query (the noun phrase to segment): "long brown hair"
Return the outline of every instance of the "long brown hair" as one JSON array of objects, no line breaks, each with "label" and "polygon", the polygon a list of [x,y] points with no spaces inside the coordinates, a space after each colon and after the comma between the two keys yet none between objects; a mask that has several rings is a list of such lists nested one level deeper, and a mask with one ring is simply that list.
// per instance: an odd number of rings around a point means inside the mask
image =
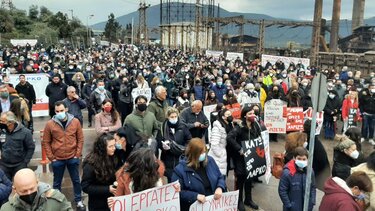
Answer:
[{"label": "long brown hair", "polygon": [[[194,138],[190,140],[189,145],[188,143],[185,153],[186,158],[187,156],[187,166],[193,168],[193,169],[197,169],[200,167],[200,163],[199,158],[203,151],[204,152],[206,150],[206,146],[203,140],[198,138]],[[206,166],[207,164],[207,157],[204,162],[203,160],[203,166]]]},{"label": "long brown hair", "polygon": [[[107,98],[102,102],[102,106],[104,106],[107,102],[111,103],[112,107],[112,109],[110,113],[111,113],[112,123],[115,124],[119,117],[119,114],[116,109],[114,103],[112,99]],[[102,110],[104,111],[103,107]]]}]

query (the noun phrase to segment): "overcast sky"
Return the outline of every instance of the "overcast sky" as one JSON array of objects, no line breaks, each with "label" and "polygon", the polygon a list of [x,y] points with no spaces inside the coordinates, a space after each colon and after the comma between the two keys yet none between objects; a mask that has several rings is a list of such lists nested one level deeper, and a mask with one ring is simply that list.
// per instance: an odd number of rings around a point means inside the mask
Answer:
[{"label": "overcast sky", "polygon": [[[102,21],[106,21],[108,16],[111,12],[115,14],[116,17],[137,11],[140,0],[13,0],[14,5],[18,8],[28,10],[29,6],[33,4],[40,6],[45,6],[54,12],[61,11],[70,15],[71,17],[71,12],[68,10],[73,10],[73,15],[78,17],[85,25],[88,19],[90,25]],[[314,0],[216,0],[215,2],[220,4],[221,7],[229,11],[235,12],[254,13],[264,14],[276,17],[280,17],[301,20],[313,20]],[[342,6],[341,19],[351,19],[353,0],[342,0]],[[327,19],[331,19],[332,7],[333,0],[324,0],[323,13],[323,17]],[[365,18],[374,16],[371,12],[375,11],[375,0],[367,0],[365,8]],[[161,0],[145,0],[147,4],[155,5],[159,4]],[[194,2],[197,0],[183,0],[186,2]],[[93,13],[94,17],[87,19]],[[203,0],[204,2],[208,2],[208,0]]]}]

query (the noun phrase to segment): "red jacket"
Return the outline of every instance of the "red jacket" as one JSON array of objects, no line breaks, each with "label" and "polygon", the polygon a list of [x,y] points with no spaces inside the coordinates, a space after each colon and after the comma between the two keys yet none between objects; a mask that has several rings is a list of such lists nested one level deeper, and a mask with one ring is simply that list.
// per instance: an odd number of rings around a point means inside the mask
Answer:
[{"label": "red jacket", "polygon": [[[320,211],[336,211],[334,210],[341,211],[361,211],[360,207],[359,206],[356,202],[354,196],[353,196],[346,190],[336,182],[333,178],[329,178],[326,182],[324,186],[324,190],[325,194],[320,205],[319,210]],[[337,177],[335,178],[337,178],[344,183],[345,183],[345,181]]]},{"label": "red jacket", "polygon": [[349,112],[349,110],[355,108],[353,109],[357,109],[357,114],[355,120],[355,121],[359,121],[361,119],[360,116],[359,106],[358,101],[354,101],[352,104],[352,101],[348,98],[347,98],[343,101],[342,108],[342,118],[345,119],[343,118],[348,118]]}]

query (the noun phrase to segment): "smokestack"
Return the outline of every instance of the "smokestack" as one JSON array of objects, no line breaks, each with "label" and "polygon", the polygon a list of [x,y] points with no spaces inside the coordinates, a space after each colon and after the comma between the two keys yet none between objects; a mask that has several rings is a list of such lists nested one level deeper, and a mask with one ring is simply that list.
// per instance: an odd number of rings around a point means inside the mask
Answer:
[{"label": "smokestack", "polygon": [[352,23],[352,31],[354,31],[354,29],[360,26],[363,26],[364,24],[364,14],[365,4],[365,0],[354,0],[353,3]]},{"label": "smokestack", "polygon": [[331,28],[330,40],[330,44],[329,49],[330,47],[330,52],[337,52],[338,44],[339,26],[340,19],[341,5],[341,0],[334,0],[333,7],[332,17]]}]

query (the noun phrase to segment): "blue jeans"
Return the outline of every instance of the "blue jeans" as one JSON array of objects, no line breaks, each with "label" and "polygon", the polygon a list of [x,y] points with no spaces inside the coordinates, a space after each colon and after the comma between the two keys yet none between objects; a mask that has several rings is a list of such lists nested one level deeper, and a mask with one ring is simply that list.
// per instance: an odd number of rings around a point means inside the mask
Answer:
[{"label": "blue jeans", "polygon": [[364,114],[363,117],[363,124],[362,137],[366,139],[373,139],[374,137],[375,119],[375,114]]},{"label": "blue jeans", "polygon": [[78,202],[82,200],[81,193],[81,186],[79,172],[79,168],[80,160],[77,158],[70,158],[72,159],[64,160],[59,160],[52,162],[52,167],[54,176],[53,181],[53,188],[61,191],[61,185],[64,174],[64,173],[66,166],[68,170],[73,184],[74,192],[74,198],[75,202]]}]

